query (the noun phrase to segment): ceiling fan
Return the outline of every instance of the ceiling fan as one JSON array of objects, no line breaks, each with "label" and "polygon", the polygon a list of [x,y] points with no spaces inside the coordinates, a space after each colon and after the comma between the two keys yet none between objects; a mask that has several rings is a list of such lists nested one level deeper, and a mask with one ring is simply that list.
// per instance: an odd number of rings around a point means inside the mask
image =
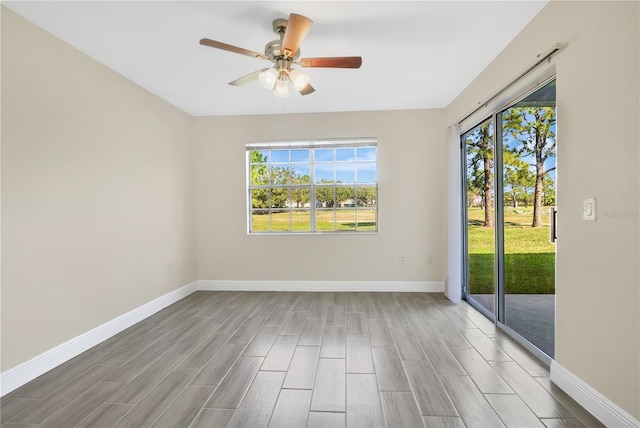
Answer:
[{"label": "ceiling fan", "polygon": [[274,95],[281,97],[289,96],[288,82],[290,81],[298,92],[303,95],[307,95],[315,91],[309,82],[309,77],[291,66],[298,65],[302,67],[343,68],[360,68],[362,61],[361,56],[343,57],[300,58],[300,45],[312,25],[313,21],[301,15],[291,13],[288,19],[277,19],[272,22],[273,30],[280,38],[267,43],[264,54],[245,49],[206,38],[200,40],[199,44],[223,50],[269,61],[273,63],[273,67],[266,67],[234,80],[228,84],[235,86],[240,86],[256,79],[267,89],[273,91]]}]

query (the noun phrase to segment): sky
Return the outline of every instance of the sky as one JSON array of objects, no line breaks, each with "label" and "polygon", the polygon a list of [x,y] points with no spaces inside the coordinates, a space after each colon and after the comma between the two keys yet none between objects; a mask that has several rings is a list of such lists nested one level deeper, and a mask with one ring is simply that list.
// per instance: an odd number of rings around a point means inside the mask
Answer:
[{"label": "sky", "polygon": [[[376,163],[377,147],[357,147],[355,148],[326,148],[304,149],[261,150],[263,157],[274,167],[289,168],[299,176],[311,176],[312,171],[315,183],[319,183],[323,180],[332,182],[337,181],[347,184],[375,184],[377,179],[377,167]],[[313,163],[313,171],[310,170]]]}]

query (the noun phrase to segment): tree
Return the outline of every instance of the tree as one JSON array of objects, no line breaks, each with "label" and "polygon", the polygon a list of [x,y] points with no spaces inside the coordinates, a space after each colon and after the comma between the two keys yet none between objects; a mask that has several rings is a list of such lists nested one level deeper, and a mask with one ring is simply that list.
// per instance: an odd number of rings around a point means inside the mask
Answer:
[{"label": "tree", "polygon": [[[351,187],[336,187],[336,203],[339,205],[349,200],[354,201],[355,197],[355,188]],[[336,181],[339,183],[341,181]]]},{"label": "tree", "polygon": [[270,188],[270,204],[271,208],[286,208],[289,200],[289,188]]},{"label": "tree", "polygon": [[[271,208],[285,208],[290,206],[291,197],[290,192],[288,187],[272,187],[270,190],[270,204]],[[288,185],[292,183],[293,179],[291,171],[288,167],[272,166],[270,168],[271,185]]]},{"label": "tree", "polygon": [[556,206],[556,193],[555,180],[548,174],[544,177],[543,184],[543,196],[542,201],[544,206]]},{"label": "tree", "polygon": [[546,161],[555,156],[556,140],[555,136],[556,112],[554,106],[536,106],[532,107],[514,107],[507,110],[503,116],[505,133],[509,133],[520,145],[516,150],[522,157],[531,156],[534,160],[533,164],[535,171],[534,204],[532,227],[538,227],[542,226],[541,216],[542,212],[543,184],[545,175],[554,170],[555,166],[545,169]]},{"label": "tree", "polygon": [[473,207],[473,206],[481,208],[484,206],[484,196],[483,192],[484,184],[483,173],[478,170],[473,170],[467,177],[467,195],[468,207]]},{"label": "tree", "polygon": [[[321,203],[326,207],[332,207],[337,206],[349,200],[355,200],[355,188],[351,187],[329,186],[318,186],[315,191],[316,193],[316,201]],[[341,180],[333,181],[335,180],[322,179],[318,184],[341,184]]]},{"label": "tree", "polygon": [[[305,204],[309,202],[310,196],[310,192],[308,187],[300,188],[301,187],[292,188],[292,200],[296,203],[296,207],[299,208]],[[293,172],[292,177],[292,184],[300,184],[309,185],[310,181],[309,175],[299,176]]]},{"label": "tree", "polygon": [[482,198],[485,209],[484,218],[484,227],[490,228],[494,226],[492,213],[493,201],[493,182],[492,178],[493,160],[493,132],[490,120],[481,125],[466,137],[466,146],[468,163],[468,167],[471,168],[471,175],[475,177],[475,182],[481,189]]},{"label": "tree", "polygon": [[291,184],[292,180],[292,175],[290,170],[288,167],[272,166],[270,168],[271,184],[276,185],[286,185]]},{"label": "tree", "polygon": [[253,209],[262,208],[269,208],[269,196],[268,189],[264,188],[265,189],[253,189],[251,192],[251,201]]},{"label": "tree", "polygon": [[[317,186],[315,189],[316,201],[320,203],[325,207],[333,207],[335,203],[335,195],[334,188],[329,186]],[[323,179],[318,184],[331,184],[335,182],[331,180]]]},{"label": "tree", "polygon": [[254,151],[256,150],[250,152],[251,174],[251,184],[266,184],[268,180],[267,167],[267,156],[263,155],[260,151]]},{"label": "tree", "polygon": [[522,160],[516,151],[510,149],[505,145],[503,151],[504,185],[505,200],[508,193],[514,208],[518,206],[518,202],[523,201],[526,207],[528,204],[529,193],[530,189],[534,187],[535,177],[531,169],[529,164]]},{"label": "tree", "polygon": [[357,206],[370,206],[375,204],[376,198],[376,192],[374,187],[357,187]]},{"label": "tree", "polygon": [[[251,185],[264,185],[268,184],[269,178],[267,163],[267,157],[260,152],[255,150],[250,152],[250,160],[251,164],[250,171],[250,179]],[[269,208],[269,194],[267,189],[253,189],[251,193],[251,198],[252,208]]]}]

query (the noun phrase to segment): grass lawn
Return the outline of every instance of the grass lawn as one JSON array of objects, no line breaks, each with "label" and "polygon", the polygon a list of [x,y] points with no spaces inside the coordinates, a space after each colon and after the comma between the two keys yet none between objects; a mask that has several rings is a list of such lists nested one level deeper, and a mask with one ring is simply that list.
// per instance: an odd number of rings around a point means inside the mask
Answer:
[{"label": "grass lawn", "polygon": [[[543,218],[544,228],[531,228],[532,208],[507,208],[505,214],[505,282],[507,294],[555,294],[555,244],[549,243],[548,214],[546,209]],[[469,211],[469,260],[470,288],[471,294],[492,294],[494,285],[494,228],[483,228],[484,210],[472,207]],[[358,230],[373,231],[376,227],[376,209],[358,209],[356,226],[356,209],[317,209],[316,214],[316,231],[354,231]],[[310,231],[310,210],[298,209],[298,210],[268,214],[254,214],[252,220],[254,232],[269,231],[270,223],[272,231],[288,231],[299,232]]]},{"label": "grass lawn", "polygon": [[[555,244],[549,243],[548,214],[546,209],[543,218],[544,227],[534,228],[530,227],[532,216],[532,208],[506,208],[505,217],[505,285],[507,294],[555,294]],[[494,228],[483,228],[484,210],[477,208],[469,208],[469,276],[470,294],[492,294],[494,290]]]},{"label": "grass lawn", "polygon": [[[356,223],[356,210],[352,209],[316,209],[316,231],[376,231],[376,213],[375,209],[357,209],[357,226]],[[269,214],[253,214],[252,219],[253,232],[269,231],[269,222],[271,222],[271,231],[291,231],[295,232],[310,231],[310,210],[298,209],[297,210]]]}]

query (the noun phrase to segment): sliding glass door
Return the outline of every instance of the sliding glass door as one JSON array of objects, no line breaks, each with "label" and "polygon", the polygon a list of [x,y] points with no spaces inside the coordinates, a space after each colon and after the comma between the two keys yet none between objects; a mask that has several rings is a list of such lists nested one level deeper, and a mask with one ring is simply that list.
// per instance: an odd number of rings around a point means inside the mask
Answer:
[{"label": "sliding glass door", "polygon": [[[551,81],[462,135],[463,158],[465,174],[466,250],[464,291],[466,299],[549,357],[554,356],[555,280],[555,238],[550,231],[550,224],[555,211],[556,185],[556,130],[555,81]],[[485,130],[492,135],[492,143],[482,143]]]},{"label": "sliding glass door", "polygon": [[466,233],[467,267],[466,277],[467,288],[466,293],[474,299],[486,312],[490,316],[495,313],[495,302],[496,298],[494,273],[495,259],[495,215],[494,202],[495,198],[494,171],[494,122],[490,119],[465,133],[462,138],[465,168],[466,198]]}]

